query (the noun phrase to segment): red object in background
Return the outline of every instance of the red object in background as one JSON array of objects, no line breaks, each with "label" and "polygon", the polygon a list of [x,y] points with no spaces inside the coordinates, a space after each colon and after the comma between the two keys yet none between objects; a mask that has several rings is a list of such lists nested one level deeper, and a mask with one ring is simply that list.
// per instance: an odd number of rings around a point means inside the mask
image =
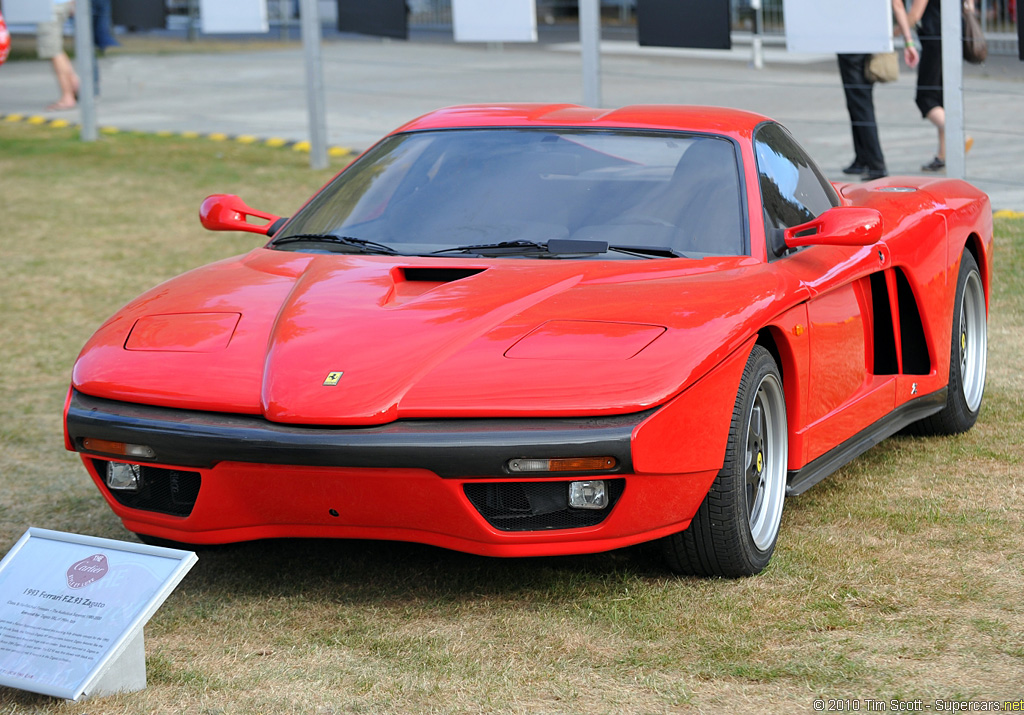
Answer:
[{"label": "red object in background", "polygon": [[0,64],[3,64],[7,58],[10,50],[10,35],[2,14],[0,12]]},{"label": "red object in background", "polygon": [[288,220],[247,207],[236,195],[215,195],[204,201],[200,214],[206,228],[273,234],[266,246],[181,275],[134,299],[96,331],[75,363],[65,412],[66,446],[78,452],[100,491],[128,529],[148,538],[207,544],[279,537],[403,539],[492,556],[535,556],[596,552],[661,538],[669,566],[675,571],[736,576],[760,572],[774,549],[785,494],[797,495],[881,440],[906,426],[933,433],[964,432],[978,416],[984,387],[988,288],[991,274],[992,218],[987,196],[963,181],[905,176],[833,187],[783,127],[758,114],[708,107],[630,107],[609,111],[566,105],[459,106],[432,113],[396,130],[347,168]]}]

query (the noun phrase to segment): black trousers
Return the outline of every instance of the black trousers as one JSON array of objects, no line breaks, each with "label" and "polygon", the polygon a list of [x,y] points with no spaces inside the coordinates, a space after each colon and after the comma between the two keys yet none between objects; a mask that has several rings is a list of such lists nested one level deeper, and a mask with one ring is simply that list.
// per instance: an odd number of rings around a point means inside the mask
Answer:
[{"label": "black trousers", "polygon": [[838,54],[838,63],[850,119],[855,155],[855,163],[863,166],[872,171],[885,171],[885,163],[879,139],[872,94],[873,84],[865,78],[864,70],[870,54]]}]

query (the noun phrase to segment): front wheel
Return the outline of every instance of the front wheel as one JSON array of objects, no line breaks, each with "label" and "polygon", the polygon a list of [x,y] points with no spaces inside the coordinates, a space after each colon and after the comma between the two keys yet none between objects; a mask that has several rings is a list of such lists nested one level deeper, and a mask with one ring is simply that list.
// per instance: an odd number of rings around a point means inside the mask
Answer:
[{"label": "front wheel", "polygon": [[664,558],[674,572],[707,576],[740,577],[754,575],[766,567],[774,550],[781,522],[786,485],[788,457],[788,438],[784,391],[779,370],[770,353],[762,346],[755,346],[744,369],[732,417],[724,464],[688,528],[682,532],[666,537],[662,543]]}]

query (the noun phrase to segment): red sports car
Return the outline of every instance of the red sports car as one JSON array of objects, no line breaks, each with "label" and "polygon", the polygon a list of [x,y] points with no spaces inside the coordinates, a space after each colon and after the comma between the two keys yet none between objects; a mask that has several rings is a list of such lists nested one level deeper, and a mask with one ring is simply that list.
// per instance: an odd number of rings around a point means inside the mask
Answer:
[{"label": "red sports car", "polygon": [[235,195],[210,196],[202,205],[200,217],[207,229],[250,231],[270,237],[264,246],[176,277],[135,299],[99,328],[78,357],[66,406],[66,439],[125,526],[145,539],[210,544],[274,537],[326,537],[409,540],[493,557],[594,553],[660,538],[669,568],[677,572],[741,577],[762,571],[775,549],[785,497],[798,494],[894,432],[955,433],[970,429],[979,414],[985,380],[993,221],[987,196],[961,180],[904,177],[833,186],[784,127],[762,115],[714,107],[637,106],[608,111],[569,105],[509,105],[444,108],[401,127],[363,154],[288,219],[249,208]]},{"label": "red sports car", "polygon": [[2,14],[0,12],[0,64],[3,64],[6,60],[9,54],[10,48],[10,35]]}]

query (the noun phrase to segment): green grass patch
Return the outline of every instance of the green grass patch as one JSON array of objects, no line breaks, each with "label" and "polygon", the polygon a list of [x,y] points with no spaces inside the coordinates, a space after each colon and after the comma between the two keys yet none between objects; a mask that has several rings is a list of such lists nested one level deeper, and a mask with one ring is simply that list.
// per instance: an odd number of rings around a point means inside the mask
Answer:
[{"label": "green grass patch", "polygon": [[[138,693],[73,704],[0,688],[0,712],[119,714],[163,712],[235,713],[588,712],[808,712],[813,698],[950,698],[1017,699],[1024,695],[1024,548],[1020,538],[1024,508],[1024,385],[1020,358],[1024,344],[1024,220],[1000,219],[996,225],[995,278],[991,301],[989,383],[980,423],[968,435],[935,439],[898,436],[881,444],[787,506],[776,558],[761,577],[736,581],[671,578],[648,545],[595,556],[512,560],[487,559],[407,543],[280,540],[209,549],[145,629],[150,687]],[[337,171],[312,172],[305,154],[259,146],[122,134],[83,144],[75,131],[0,122],[0,315],[0,487],[0,541],[8,549],[29,525],[131,540],[62,441],[61,412],[75,355],[96,327],[129,299],[183,270],[247,251],[262,242],[255,234],[208,234],[197,223],[198,204],[210,193],[237,193],[253,206],[287,215]]]}]

